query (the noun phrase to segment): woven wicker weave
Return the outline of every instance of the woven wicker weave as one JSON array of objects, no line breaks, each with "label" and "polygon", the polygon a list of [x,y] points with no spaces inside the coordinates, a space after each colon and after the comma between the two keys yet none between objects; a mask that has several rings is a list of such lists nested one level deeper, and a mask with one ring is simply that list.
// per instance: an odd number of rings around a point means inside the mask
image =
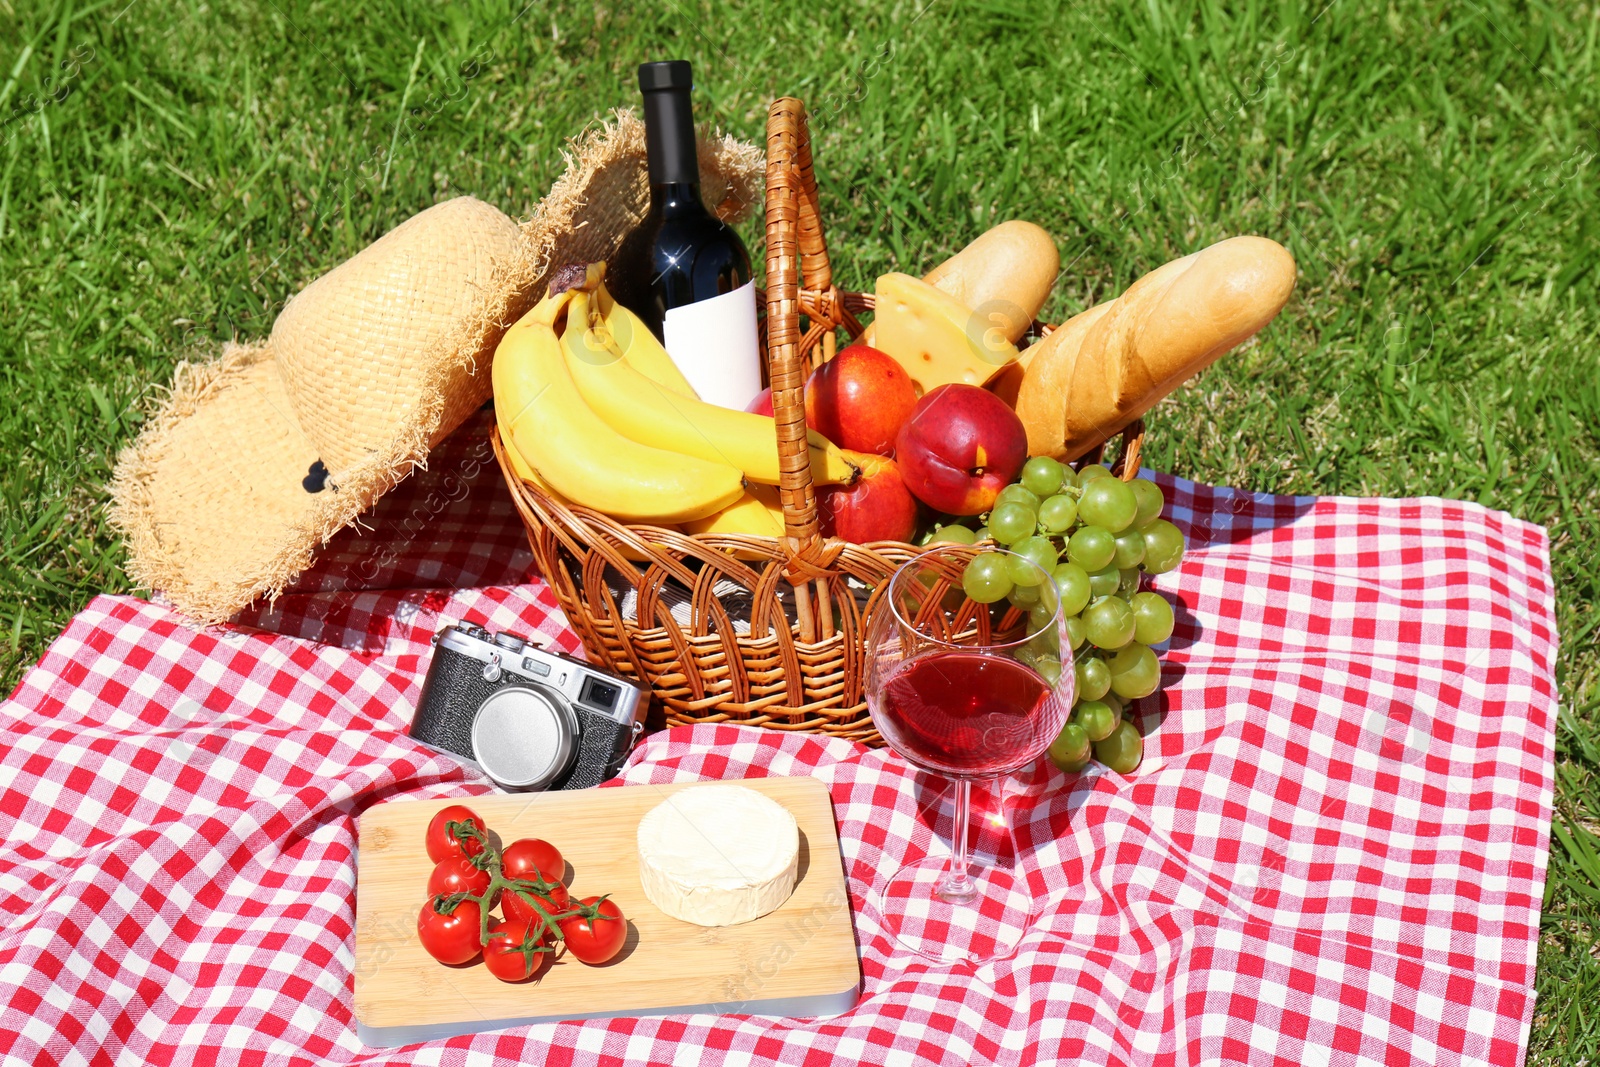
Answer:
[{"label": "woven wicker weave", "polygon": [[[813,731],[881,745],[864,701],[864,642],[868,622],[894,569],[921,549],[898,541],[859,545],[821,537],[806,445],[803,382],[813,368],[834,355],[841,327],[853,338],[863,329],[856,315],[873,307],[872,295],[840,291],[834,284],[822,228],[804,108],[799,99],[782,98],[769,109],[766,182],[766,351],[778,432],[786,538],[693,534],[642,526],[626,526],[588,508],[563,505],[515,476],[496,432],[493,447],[525,524],[537,562],[593,660],[652,687],[666,724],[728,721],[786,730]],[[1143,423],[1125,429],[1116,470],[1124,479],[1136,475]]]}]

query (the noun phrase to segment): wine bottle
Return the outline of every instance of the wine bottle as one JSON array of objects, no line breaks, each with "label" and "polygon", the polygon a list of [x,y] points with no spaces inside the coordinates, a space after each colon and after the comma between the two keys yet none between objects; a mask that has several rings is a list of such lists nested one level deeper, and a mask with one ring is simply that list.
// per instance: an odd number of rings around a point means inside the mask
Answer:
[{"label": "wine bottle", "polygon": [[637,71],[643,102],[651,195],[646,217],[625,237],[607,268],[607,286],[617,300],[637,314],[654,332],[702,400],[742,410],[762,388],[756,325],[755,294],[748,251],[734,230],[708,212],[702,201],[690,95],[692,86],[691,65],[682,60],[641,64]]}]

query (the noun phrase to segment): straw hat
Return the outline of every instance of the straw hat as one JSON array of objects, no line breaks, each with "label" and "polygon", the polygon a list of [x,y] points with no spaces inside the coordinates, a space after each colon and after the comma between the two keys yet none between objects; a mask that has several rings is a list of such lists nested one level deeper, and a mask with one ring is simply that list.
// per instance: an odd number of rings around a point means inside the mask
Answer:
[{"label": "straw hat", "polygon": [[[532,304],[555,265],[608,257],[648,206],[643,126],[628,112],[574,143],[564,173],[524,226],[473,197],[460,197],[422,211],[305,288],[284,307],[265,342],[225,345],[219,358],[203,364],[178,363],[170,390],[135,442],[121,453],[113,479],[111,517],[127,541],[129,576],[201,622],[222,622],[260,596],[276,597],[311,563],[318,548],[424,461],[429,451],[490,397],[490,362],[501,333]],[[759,200],[764,161],[755,147],[722,137],[701,142],[703,197],[726,219],[736,218]]]}]

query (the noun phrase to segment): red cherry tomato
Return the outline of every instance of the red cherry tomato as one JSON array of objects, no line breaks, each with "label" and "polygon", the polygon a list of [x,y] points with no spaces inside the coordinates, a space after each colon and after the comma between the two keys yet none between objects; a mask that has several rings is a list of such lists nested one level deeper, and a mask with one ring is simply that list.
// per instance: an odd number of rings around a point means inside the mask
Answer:
[{"label": "red cherry tomato", "polygon": [[[507,921],[524,923],[530,928],[536,928],[540,918],[537,912],[516,892],[508,889],[501,894],[500,905]],[[567,888],[558,884],[547,895],[549,901],[541,900],[540,905],[547,913],[553,916],[570,907],[570,898]]]},{"label": "red cherry tomato", "polygon": [[565,871],[565,862],[558,849],[553,845],[541,839],[518,839],[503,850],[503,875],[512,879],[531,879],[537,877],[551,883],[562,883]]},{"label": "red cherry tomato", "polygon": [[[524,951],[530,928],[527,924],[515,921],[492,922],[488,940],[484,948],[484,962],[491,974],[503,981],[516,982],[525,980],[542,971],[551,952]],[[550,939],[548,935],[540,940],[540,945],[547,945]]]},{"label": "red cherry tomato", "polygon": [[430,822],[426,832],[426,848],[430,859],[437,863],[448,858],[460,858],[476,855],[484,850],[483,841],[469,839],[464,843],[448,832],[448,823],[473,823],[481,835],[487,838],[488,830],[486,823],[470,809],[462,805],[450,805],[440,810]]},{"label": "red cherry tomato", "polygon": [[430,898],[421,911],[418,920],[418,936],[425,950],[439,962],[447,964],[463,964],[474,958],[482,948],[480,937],[481,912],[477,904],[469,900],[460,902],[449,914],[442,914],[436,910],[436,898]]},{"label": "red cherry tomato", "polygon": [[491,880],[489,872],[478,868],[471,860],[464,858],[448,858],[439,862],[429,877],[427,891],[430,898],[458,893],[468,893],[480,896],[489,888]]},{"label": "red cherry tomato", "polygon": [[568,951],[582,962],[590,964],[604,963],[614,957],[624,944],[627,934],[627,925],[620,909],[613,900],[596,897],[587,897],[582,900],[581,905],[598,906],[599,916],[592,919],[577,915],[559,923],[560,931]]}]

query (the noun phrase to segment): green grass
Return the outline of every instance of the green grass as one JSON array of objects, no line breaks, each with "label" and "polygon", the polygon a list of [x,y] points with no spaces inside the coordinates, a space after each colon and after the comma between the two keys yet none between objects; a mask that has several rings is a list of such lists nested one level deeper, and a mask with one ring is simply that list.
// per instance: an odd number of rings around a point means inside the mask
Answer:
[{"label": "green grass", "polygon": [[1068,266],[1049,314],[1055,319],[1114,292],[1143,271],[1226,235],[1253,231],[1284,241],[1304,271],[1295,299],[1268,334],[1159,408],[1152,419],[1150,464],[1203,480],[1278,492],[1455,496],[1503,509],[1551,529],[1562,635],[1558,811],[1532,1046],[1535,1061],[1576,1062],[1599,1048],[1600,674],[1595,653],[1600,591],[1600,370],[1596,202],[1599,9],[1593,3],[1411,2],[1118,3],[1107,0],[931,0],[882,5],[738,5],[700,0],[608,5],[472,3],[126,0],[67,6],[0,0],[0,122],[0,192],[0,684],[7,690],[90,595],[128,588],[102,506],[111,465],[179,356],[266,333],[281,304],[309,280],[428,203],[467,191],[523,215],[561,169],[561,144],[614,106],[632,103],[632,65],[646,57],[686,56],[696,63],[700,115],[759,142],[770,97],[793,92],[820,112],[817,155],[829,235],[843,283],[860,288],[886,268],[923,269],[998,219],[1025,216],[1057,233]]}]

